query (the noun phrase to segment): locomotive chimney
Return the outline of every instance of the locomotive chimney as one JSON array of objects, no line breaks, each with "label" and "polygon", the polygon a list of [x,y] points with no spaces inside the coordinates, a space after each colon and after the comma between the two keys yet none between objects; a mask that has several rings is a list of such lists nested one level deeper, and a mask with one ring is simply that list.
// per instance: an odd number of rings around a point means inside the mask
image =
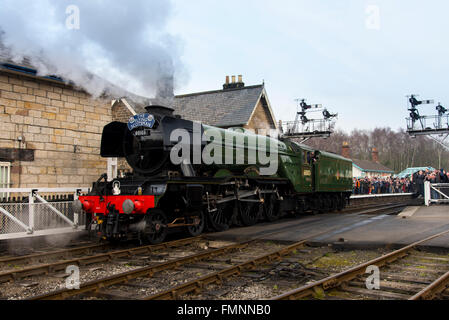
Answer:
[{"label": "locomotive chimney", "polygon": [[343,142],[342,149],[342,153],[341,151],[342,156],[349,159],[351,158],[350,151],[349,143],[347,142]]},{"label": "locomotive chimney", "polygon": [[372,161],[378,163],[379,163],[379,157],[377,148],[372,148]]}]

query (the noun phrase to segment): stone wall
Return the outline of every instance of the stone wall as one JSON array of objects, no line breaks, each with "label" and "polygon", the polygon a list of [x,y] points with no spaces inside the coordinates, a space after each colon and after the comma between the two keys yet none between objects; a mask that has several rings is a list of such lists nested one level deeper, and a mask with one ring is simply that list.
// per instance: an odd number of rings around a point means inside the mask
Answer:
[{"label": "stone wall", "polygon": [[264,99],[261,99],[258,104],[248,124],[244,126],[245,129],[249,129],[253,130],[257,133],[264,134],[270,134],[269,129],[275,129],[273,122],[267,107],[264,103]]},{"label": "stone wall", "polygon": [[[65,84],[40,78],[0,71],[0,151],[13,150],[10,154],[17,154],[10,159],[2,159],[12,162],[11,177],[12,187],[68,187],[89,186],[103,173],[107,171],[107,160],[100,157],[100,146],[102,129],[112,118],[110,99],[93,99],[86,93]],[[24,148],[34,154],[34,161],[18,156]]]}]

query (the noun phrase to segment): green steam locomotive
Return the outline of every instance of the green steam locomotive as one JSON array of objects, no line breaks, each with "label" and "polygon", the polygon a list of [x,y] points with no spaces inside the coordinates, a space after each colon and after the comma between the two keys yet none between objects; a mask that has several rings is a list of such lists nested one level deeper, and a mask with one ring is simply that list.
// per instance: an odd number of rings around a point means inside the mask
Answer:
[{"label": "green steam locomotive", "polygon": [[95,182],[89,194],[75,201],[75,208],[86,213],[90,224],[89,229],[96,229],[103,238],[110,240],[137,238],[153,244],[162,242],[170,230],[182,229],[192,236],[200,235],[205,229],[223,231],[234,225],[251,226],[262,220],[274,221],[288,214],[292,215],[310,212],[317,213],[342,210],[349,201],[352,189],[352,161],[337,155],[313,149],[289,140],[277,139],[255,134],[242,128],[223,129],[185,120],[173,114],[174,109],[158,106],[149,106],[146,113],[131,117],[128,123],[113,122],[105,126],[102,134],[101,157],[125,158],[132,171],[127,175],[108,181],[106,174]]}]

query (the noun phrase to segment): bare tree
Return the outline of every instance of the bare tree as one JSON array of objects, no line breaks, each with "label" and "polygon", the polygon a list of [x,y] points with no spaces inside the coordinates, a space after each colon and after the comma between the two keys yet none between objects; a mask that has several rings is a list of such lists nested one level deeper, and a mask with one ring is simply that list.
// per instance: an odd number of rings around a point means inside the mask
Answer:
[{"label": "bare tree", "polygon": [[341,149],[343,142],[349,142],[352,159],[370,160],[371,156],[372,148],[377,148],[379,152],[379,161],[396,172],[399,172],[409,167],[426,166],[431,166],[435,168],[445,168],[449,170],[449,152],[445,150],[428,138],[424,137],[411,138],[405,130],[394,131],[390,128],[376,128],[372,131],[356,129],[349,133],[339,130],[336,131],[327,139],[314,138],[304,143],[314,148],[334,153],[341,154]]}]

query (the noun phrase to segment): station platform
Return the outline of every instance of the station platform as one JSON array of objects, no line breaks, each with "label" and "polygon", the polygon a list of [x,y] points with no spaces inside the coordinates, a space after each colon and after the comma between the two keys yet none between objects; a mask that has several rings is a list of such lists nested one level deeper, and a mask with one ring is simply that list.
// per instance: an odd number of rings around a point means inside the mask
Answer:
[{"label": "station platform", "polygon": [[[209,236],[216,240],[238,240],[259,238],[267,240],[291,242],[297,242],[306,239],[312,245],[331,245],[345,249],[364,249],[389,247],[393,248],[400,247],[425,238],[432,235],[449,229],[449,205],[435,205],[428,207],[422,206],[408,207],[398,215],[392,215],[380,214],[376,215],[362,214],[328,214],[300,217],[296,219],[288,219],[270,224],[260,224],[250,227],[236,228],[223,232],[212,234]],[[422,244],[424,247],[449,249],[449,232],[448,234]]]},{"label": "station platform", "polygon": [[375,198],[385,198],[400,197],[408,197],[413,196],[413,193],[390,193],[386,194],[369,194],[355,195],[351,195],[350,199],[356,199]]}]

